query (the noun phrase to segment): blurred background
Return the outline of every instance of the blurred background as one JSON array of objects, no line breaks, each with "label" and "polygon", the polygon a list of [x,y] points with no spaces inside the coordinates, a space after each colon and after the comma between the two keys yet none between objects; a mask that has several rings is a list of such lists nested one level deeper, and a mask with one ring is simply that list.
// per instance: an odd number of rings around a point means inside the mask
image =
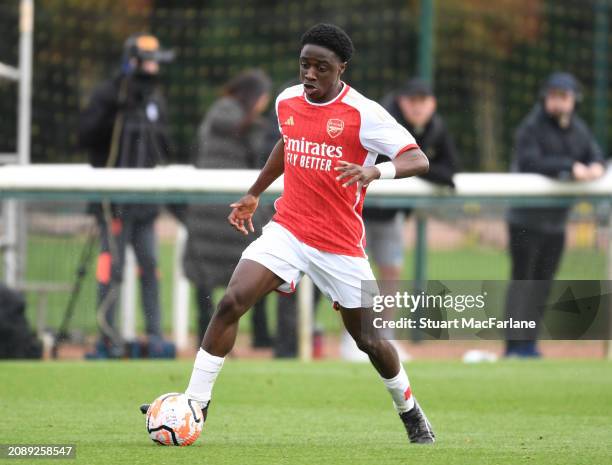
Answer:
[{"label": "blurred background", "polygon": [[[509,172],[515,129],[537,101],[542,83],[550,73],[561,69],[573,73],[584,87],[584,98],[576,109],[592,130],[605,155],[612,122],[606,113],[610,96],[610,2],[606,0],[353,0],[349,1],[237,0],[36,0],[34,20],[31,134],[31,163],[87,163],[87,156],[78,144],[78,118],[96,86],[119,69],[124,40],[133,32],[149,31],[177,54],[174,61],[162,67],[160,78],[168,103],[168,122],[174,146],[167,163],[193,163],[197,128],[227,81],[246,68],[261,68],[272,78],[273,98],[287,81],[297,77],[300,34],[319,21],[335,23],[347,31],[357,48],[344,79],[370,98],[378,100],[413,76],[421,76],[433,84],[441,113],[460,153],[461,170],[471,172]],[[85,212],[86,202],[78,198],[60,202],[33,198],[24,203],[27,227],[20,282],[35,284],[26,287],[27,312],[38,333],[57,329],[69,298],[92,219]],[[431,279],[508,279],[510,273],[503,205],[474,202],[428,209],[426,278]],[[564,279],[606,279],[610,209],[608,203],[577,202],[572,211],[567,246],[558,277]],[[160,252],[162,325],[166,335],[171,332],[173,277],[176,261],[177,221],[166,211],[156,221]],[[95,331],[96,284],[91,260],[72,322],[73,342],[88,342]],[[18,87],[8,80],[0,80],[0,153],[16,152]],[[19,1],[3,0],[0,4],[0,62],[14,64],[19,60]],[[415,278],[416,226],[413,218],[405,223],[406,256],[403,279]],[[321,301],[316,323],[333,343],[341,326],[328,301]],[[602,345],[574,343],[572,355],[602,356]],[[453,347],[428,352],[415,346],[408,349],[431,357],[458,353]],[[243,319],[241,345],[248,348],[250,319]],[[190,331],[196,340],[196,305],[191,298]],[[274,328],[276,313],[269,309],[269,327]],[[83,356],[77,347],[66,356]],[[138,311],[137,327],[142,331],[142,319]],[[337,355],[332,343],[326,354]],[[551,353],[564,353],[557,345]]]},{"label": "blurred background", "polygon": [[[572,70],[587,91],[579,112],[593,128],[604,150],[611,122],[604,117],[610,92],[607,77],[609,70],[609,2],[605,0],[442,0],[423,2],[416,0],[297,1],[85,0],[37,0],[35,13],[32,137],[32,161],[36,163],[81,162],[86,158],[78,149],[76,130],[78,115],[97,83],[118,68],[124,40],[133,32],[148,31],[156,35],[164,46],[176,50],[176,60],[162,72],[170,109],[170,123],[177,146],[176,162],[189,162],[196,127],[227,79],[245,68],[262,67],[272,78],[276,88],[297,76],[296,55],[299,49],[299,37],[308,27],[323,20],[341,25],[354,40],[356,52],[345,76],[347,81],[372,99],[379,99],[419,71],[419,46],[428,49],[439,107],[456,141],[465,171],[504,171],[508,168],[513,132],[532,105],[544,78],[555,70]],[[19,2],[6,0],[0,6],[0,56],[5,63],[17,63],[19,35]],[[0,80],[0,110],[3,115],[15,114],[17,98],[15,86]],[[15,118],[2,118],[0,125],[0,152],[14,150]],[[429,23],[421,4],[435,3],[435,22]]]}]

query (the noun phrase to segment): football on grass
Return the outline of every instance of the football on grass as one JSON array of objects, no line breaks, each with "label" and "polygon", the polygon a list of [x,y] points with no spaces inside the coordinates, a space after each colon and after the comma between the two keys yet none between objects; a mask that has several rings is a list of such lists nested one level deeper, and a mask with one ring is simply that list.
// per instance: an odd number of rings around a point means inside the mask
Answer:
[{"label": "football on grass", "polygon": [[178,393],[168,393],[160,396],[151,404],[146,414],[146,426],[148,434],[153,441],[161,445],[172,446],[184,446],[191,445],[199,436],[201,432],[203,423],[202,413],[198,404],[188,398],[184,394]]}]

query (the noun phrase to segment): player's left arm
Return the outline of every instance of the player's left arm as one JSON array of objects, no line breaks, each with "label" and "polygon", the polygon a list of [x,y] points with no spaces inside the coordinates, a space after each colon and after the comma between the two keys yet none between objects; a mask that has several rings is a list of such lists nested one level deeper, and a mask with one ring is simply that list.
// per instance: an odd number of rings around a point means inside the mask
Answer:
[{"label": "player's left arm", "polygon": [[[366,187],[371,181],[382,178],[404,178],[426,174],[429,169],[429,161],[425,154],[418,148],[413,148],[399,154],[391,161],[384,164],[365,167],[360,165],[343,161],[339,161],[339,165],[334,169],[340,173],[336,179],[343,182],[343,187],[347,187],[357,182]],[[393,176],[388,175],[390,169],[395,172]],[[391,162],[392,166],[383,166]]]},{"label": "player's left arm", "polygon": [[381,179],[404,178],[426,174],[429,170],[429,162],[427,157],[419,148],[413,136],[402,126],[380,105],[371,101],[362,101],[357,104],[361,108],[360,113],[361,118],[359,138],[362,146],[370,153],[386,155],[393,160],[374,166],[366,166],[340,161],[335,169],[339,174],[337,178],[345,188],[357,183],[365,187],[374,180]]},{"label": "player's left arm", "polygon": [[[403,178],[427,174],[429,170],[429,162],[427,156],[418,148],[414,148],[398,154],[391,163],[394,165],[396,172],[394,178]],[[379,172],[377,179],[380,178],[381,171],[379,167],[374,166]]]}]

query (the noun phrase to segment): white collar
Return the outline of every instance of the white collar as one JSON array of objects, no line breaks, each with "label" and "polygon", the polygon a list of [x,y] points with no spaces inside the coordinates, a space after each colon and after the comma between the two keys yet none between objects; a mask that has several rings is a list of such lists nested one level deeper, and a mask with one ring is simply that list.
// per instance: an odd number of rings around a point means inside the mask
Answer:
[{"label": "white collar", "polygon": [[303,95],[306,102],[314,106],[323,106],[331,104],[338,100],[342,98],[349,87],[347,84],[342,81],[341,80],[342,87],[338,95],[329,101],[321,103],[317,103],[310,101],[304,91]]}]

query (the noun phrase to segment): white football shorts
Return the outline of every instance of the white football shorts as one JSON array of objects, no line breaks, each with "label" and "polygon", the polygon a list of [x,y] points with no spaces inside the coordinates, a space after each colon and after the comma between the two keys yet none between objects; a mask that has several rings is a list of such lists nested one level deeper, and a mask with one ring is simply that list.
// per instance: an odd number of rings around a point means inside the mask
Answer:
[{"label": "white football shorts", "polygon": [[277,290],[283,293],[293,292],[304,274],[308,275],[316,286],[331,300],[344,308],[368,308],[372,306],[373,297],[378,294],[378,288],[370,264],[366,258],[335,254],[318,250],[300,241],[288,230],[274,221],[270,221],[263,229],[262,235],[248,246],[242,254],[241,259],[248,259],[259,263],[270,270],[285,281]]}]

